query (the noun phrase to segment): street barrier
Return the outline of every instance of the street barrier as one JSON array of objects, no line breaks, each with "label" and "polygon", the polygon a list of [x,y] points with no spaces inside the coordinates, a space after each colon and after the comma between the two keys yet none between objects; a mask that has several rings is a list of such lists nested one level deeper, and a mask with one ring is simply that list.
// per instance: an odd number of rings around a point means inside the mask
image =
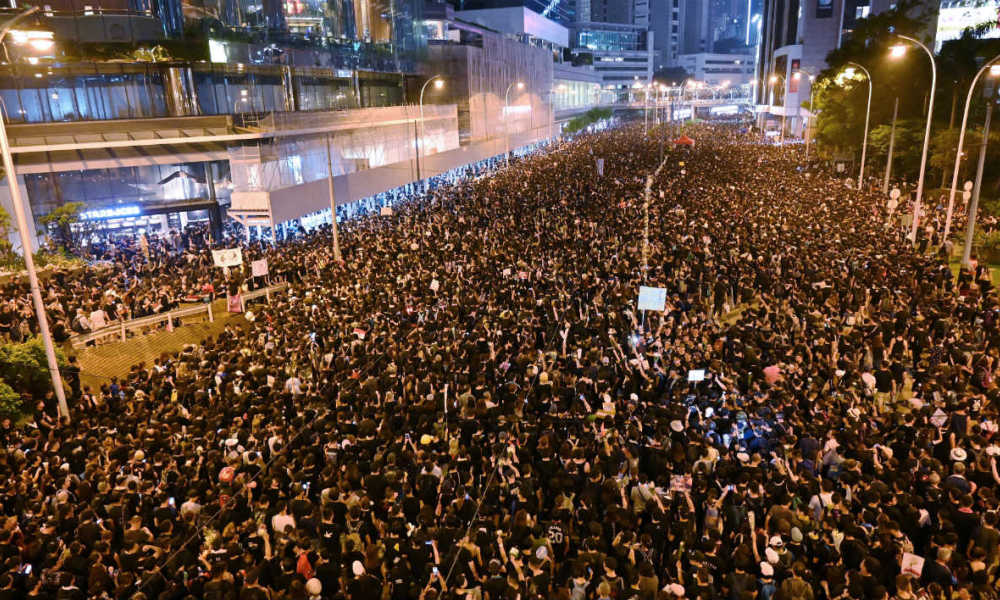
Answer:
[{"label": "street barrier", "polygon": [[[74,335],[70,339],[73,348],[78,348],[113,337],[118,337],[121,342],[127,341],[128,331],[145,330],[166,323],[167,330],[172,330],[174,326],[180,324],[182,319],[196,316],[204,313],[209,322],[214,322],[214,316],[212,302],[205,303],[178,309],[167,312],[114,323],[98,330],[83,334]],[[244,303],[263,297],[269,302],[271,293],[280,291],[288,287],[287,283],[283,282],[278,284],[244,293],[243,298]]]}]

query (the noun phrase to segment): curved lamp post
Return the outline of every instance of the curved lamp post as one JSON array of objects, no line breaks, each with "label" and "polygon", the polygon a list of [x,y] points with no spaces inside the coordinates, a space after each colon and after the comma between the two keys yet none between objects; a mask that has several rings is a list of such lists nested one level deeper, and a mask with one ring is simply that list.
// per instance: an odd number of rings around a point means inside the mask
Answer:
[{"label": "curved lamp post", "polygon": [[[32,299],[39,327],[39,332],[43,342],[50,374],[60,416],[68,420],[70,416],[61,376],[49,327],[45,308],[35,267],[31,242],[26,215],[3,119],[0,113],[0,151],[7,179],[22,249],[25,266],[28,275]],[[23,19],[38,11],[39,7],[35,6],[27,9],[5,23],[0,30],[0,44],[13,27]]]},{"label": "curved lamp post", "polygon": [[979,79],[988,69],[992,77],[1000,74],[995,72],[1000,54],[986,63],[977,73],[971,83],[968,91],[964,109],[957,150],[954,164],[952,181],[950,191],[943,239],[947,240],[950,230],[953,213],[953,209],[957,186],[966,129],[972,97]]},{"label": "curved lamp post", "polygon": [[[913,212],[913,216],[910,237],[912,243],[916,244],[917,235],[926,170],[927,159],[933,115],[937,76],[936,63],[933,54],[926,45],[914,38],[899,34],[895,34],[900,38],[920,47],[927,55],[930,61],[932,77],[927,116],[917,191]],[[899,58],[906,54],[906,45],[899,44],[892,47],[891,54],[892,58]]]},{"label": "curved lamp post", "polygon": [[868,139],[872,91],[872,81],[870,73],[867,69],[858,63],[849,60],[847,64],[859,68],[865,75],[868,82],[868,96],[866,112],[864,134],[861,161],[858,179],[858,190],[862,190],[866,159],[866,155]]}]

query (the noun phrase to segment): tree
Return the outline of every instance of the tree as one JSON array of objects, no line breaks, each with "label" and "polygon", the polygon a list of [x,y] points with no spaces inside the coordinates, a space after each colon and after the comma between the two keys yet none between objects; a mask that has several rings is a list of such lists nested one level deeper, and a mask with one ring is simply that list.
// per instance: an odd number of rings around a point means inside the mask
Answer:
[{"label": "tree", "polygon": [[51,225],[55,227],[57,235],[61,244],[68,249],[72,249],[77,246],[76,239],[73,230],[73,225],[79,222],[80,213],[84,207],[84,203],[80,202],[69,202],[60,205],[39,219],[40,223],[46,226]]},{"label": "tree", "polygon": [[[893,160],[892,175],[893,179],[915,180],[919,171],[919,164],[921,156],[921,147],[924,131],[924,122],[913,119],[897,120],[896,129],[896,137],[893,152]],[[883,175],[886,164],[891,134],[891,123],[877,126],[871,129],[869,136],[869,148],[868,153],[869,167],[868,172],[872,174],[879,173]]]}]

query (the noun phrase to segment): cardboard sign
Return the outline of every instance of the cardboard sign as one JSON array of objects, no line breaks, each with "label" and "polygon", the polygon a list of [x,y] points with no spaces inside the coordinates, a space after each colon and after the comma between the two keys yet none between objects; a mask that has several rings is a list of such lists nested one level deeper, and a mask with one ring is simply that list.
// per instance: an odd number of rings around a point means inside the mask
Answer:
[{"label": "cardboard sign", "polygon": [[252,261],[251,266],[252,277],[258,277],[267,276],[269,272],[267,260],[265,259],[261,259]]},{"label": "cardboard sign", "polygon": [[393,215],[393,211],[391,207],[387,206],[383,206],[380,210],[380,215],[383,216],[391,216]]},{"label": "cardboard sign", "polygon": [[692,485],[692,475],[671,475],[670,490],[683,493],[686,492],[690,492]]},{"label": "cardboard sign", "polygon": [[228,312],[233,313],[239,313],[243,312],[243,306],[242,297],[240,293],[235,295],[229,296],[227,298],[227,306]]},{"label": "cardboard sign", "polygon": [[665,288],[640,286],[637,304],[638,310],[645,310],[664,311],[665,307],[667,290]]},{"label": "cardboard sign", "polygon": [[231,249],[215,250],[212,251],[214,265],[218,267],[231,267],[240,266],[243,262],[241,248],[229,248]]},{"label": "cardboard sign", "polygon": [[923,557],[913,554],[904,552],[901,561],[901,574],[908,575],[917,578],[921,577],[922,571],[925,561]]}]

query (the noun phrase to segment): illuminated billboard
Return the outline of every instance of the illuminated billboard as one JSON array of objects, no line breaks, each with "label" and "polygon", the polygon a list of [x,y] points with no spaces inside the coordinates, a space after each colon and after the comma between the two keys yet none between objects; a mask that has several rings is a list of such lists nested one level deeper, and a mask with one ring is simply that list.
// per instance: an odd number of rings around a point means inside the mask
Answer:
[{"label": "illuminated billboard", "polygon": [[936,36],[936,51],[940,50],[943,42],[960,38],[964,30],[981,26],[988,23],[993,24],[993,28],[986,32],[983,38],[1000,38],[1000,30],[997,26],[1000,9],[1000,0],[945,0],[940,6]]}]

